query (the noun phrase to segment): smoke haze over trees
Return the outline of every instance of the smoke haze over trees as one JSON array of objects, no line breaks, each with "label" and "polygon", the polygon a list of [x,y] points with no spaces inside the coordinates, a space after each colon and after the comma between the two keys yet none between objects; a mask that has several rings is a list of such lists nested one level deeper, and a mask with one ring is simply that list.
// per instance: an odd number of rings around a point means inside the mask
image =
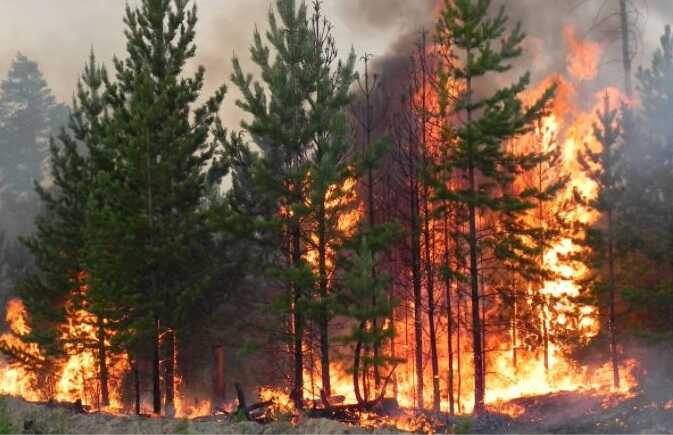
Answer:
[{"label": "smoke haze over trees", "polygon": [[[625,394],[638,386],[650,365],[637,354],[643,342],[669,348],[673,334],[673,151],[673,33],[673,10],[668,1],[536,0],[346,0],[315,2],[296,0],[134,0],[127,2],[65,0],[49,8],[36,0],[3,0],[0,6],[0,183],[0,297],[10,299],[0,349],[12,366],[0,359],[0,393],[26,389],[31,400],[78,401],[96,409],[184,416],[215,411],[237,396],[264,388],[288,397],[295,409],[333,406],[343,401],[365,407],[389,397],[410,408],[457,413],[483,413],[496,402],[527,394],[591,387]],[[9,389],[1,380],[12,369],[22,381]]]}]

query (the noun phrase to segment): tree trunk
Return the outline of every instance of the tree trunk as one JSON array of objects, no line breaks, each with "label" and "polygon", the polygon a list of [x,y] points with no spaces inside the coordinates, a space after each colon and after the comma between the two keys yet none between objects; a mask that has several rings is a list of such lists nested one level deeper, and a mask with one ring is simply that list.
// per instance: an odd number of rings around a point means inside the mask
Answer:
[{"label": "tree trunk", "polygon": [[623,65],[625,77],[625,90],[627,97],[631,98],[633,93],[632,84],[632,63],[629,40],[630,33],[626,0],[620,0],[620,11],[621,31],[622,47]]},{"label": "tree trunk", "polygon": [[511,327],[512,347],[512,362],[515,375],[518,371],[517,350],[518,345],[517,328],[518,307],[517,302],[517,292],[515,280],[513,278],[513,289],[512,287],[513,303],[512,301],[513,306]]},{"label": "tree trunk", "polygon": [[474,411],[478,414],[483,413],[484,409],[484,374],[482,340],[482,331],[480,309],[479,279],[478,258],[477,234],[476,219],[476,210],[473,201],[476,194],[476,180],[473,166],[470,165],[468,174],[470,185],[470,192],[473,200],[470,201],[468,209],[469,215],[469,233],[468,237],[469,249],[471,297],[472,325],[472,339],[474,374],[474,400],[475,406]]},{"label": "tree trunk", "polygon": [[326,232],[325,223],[326,217],[325,198],[323,197],[319,207],[318,226],[318,235],[319,241],[318,245],[319,265],[319,288],[321,300],[319,328],[320,338],[321,364],[321,373],[322,389],[328,397],[331,396],[330,369],[329,344],[329,332],[328,328],[329,320],[329,315],[327,305],[328,290],[327,267],[326,263],[327,247]]},{"label": "tree trunk", "polygon": [[166,416],[171,417],[175,416],[175,406],[174,402],[175,392],[175,376],[176,354],[176,342],[175,329],[171,328],[166,331],[166,339],[165,344],[168,351],[168,356],[165,362],[165,377],[164,381],[165,391],[165,403],[164,408]]},{"label": "tree trunk", "polygon": [[610,350],[612,363],[613,377],[613,385],[615,390],[620,389],[619,365],[618,358],[615,317],[615,287],[614,264],[615,260],[614,255],[613,215],[611,207],[608,211],[608,261],[609,299],[609,320]]},{"label": "tree trunk", "polygon": [[428,311],[429,333],[430,344],[433,390],[433,410],[439,413],[441,400],[439,378],[439,370],[435,324],[434,278],[432,262],[432,243],[429,224],[428,189],[425,189],[424,208],[425,208],[424,219],[425,258],[427,287]]},{"label": "tree trunk", "polygon": [[411,237],[412,274],[414,301],[414,319],[416,378],[416,406],[421,409],[424,407],[423,357],[422,301],[421,284],[420,257],[420,244],[418,210],[418,187],[415,181],[414,167],[412,168],[411,183],[411,222],[412,226]]},{"label": "tree trunk", "polygon": [[155,327],[153,337],[153,360],[152,364],[153,386],[153,412],[158,415],[161,414],[161,390],[160,383],[161,379],[160,368],[160,326],[159,319],[155,317]]},{"label": "tree trunk", "polygon": [[447,273],[445,281],[446,303],[447,327],[447,341],[448,363],[448,380],[447,391],[449,406],[449,412],[451,416],[455,414],[454,388],[453,349],[453,320],[452,305],[451,290],[452,284],[448,274],[451,270],[450,262],[448,220],[447,211],[444,215],[444,260]]},{"label": "tree trunk", "polygon": [[107,364],[107,354],[105,342],[105,331],[103,319],[101,316],[97,316],[97,323],[98,358],[99,368],[99,383],[101,395],[101,407],[106,407],[110,405],[108,380],[109,376]]},{"label": "tree trunk", "polygon": [[135,404],[135,409],[136,415],[140,415],[141,411],[141,407],[140,384],[140,375],[137,360],[135,357],[133,363],[134,382]]},{"label": "tree trunk", "polygon": [[[301,290],[298,285],[294,282],[293,288],[294,348],[294,370],[292,398],[297,409],[303,409],[303,338],[304,320],[302,311],[300,306],[301,302]],[[301,263],[301,232],[299,224],[294,224],[292,231],[292,266],[296,268],[300,267]]]},{"label": "tree trunk", "polygon": [[216,345],[213,350],[213,400],[215,408],[221,408],[226,402],[225,364],[225,356],[224,347],[221,345]]},{"label": "tree trunk", "polygon": [[543,361],[544,363],[545,375],[548,376],[549,368],[549,333],[548,328],[547,307],[549,303],[548,298],[544,295],[543,316],[542,322],[543,330]]},{"label": "tree trunk", "polygon": [[[360,374],[359,369],[360,363],[360,359],[362,348],[362,341],[358,340],[355,347],[354,352],[353,380],[354,392],[357,402],[361,404],[365,402],[362,396],[360,388]],[[361,331],[365,327],[365,322],[361,322],[359,326]]]}]

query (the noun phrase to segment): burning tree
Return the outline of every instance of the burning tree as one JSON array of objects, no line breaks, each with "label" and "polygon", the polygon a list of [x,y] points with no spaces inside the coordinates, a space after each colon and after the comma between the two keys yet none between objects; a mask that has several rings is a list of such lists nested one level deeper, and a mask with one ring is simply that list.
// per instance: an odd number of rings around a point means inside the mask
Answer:
[{"label": "burning tree", "polygon": [[525,229],[507,234],[490,232],[478,227],[478,217],[490,213],[515,215],[524,213],[535,205],[530,192],[516,193],[499,188],[505,183],[511,182],[518,174],[534,166],[541,156],[535,152],[516,154],[506,148],[505,143],[533,130],[537,119],[553,96],[553,87],[546,90],[540,98],[529,107],[524,107],[519,97],[529,83],[529,76],[525,75],[512,86],[500,89],[487,97],[476,97],[475,92],[476,81],[491,73],[501,73],[510,68],[509,62],[520,56],[524,35],[518,26],[502,40],[502,45],[496,50],[491,44],[506,33],[507,18],[503,7],[494,18],[489,17],[490,0],[445,2],[438,25],[437,34],[438,42],[455,51],[461,62],[450,66],[448,73],[455,81],[464,83],[464,90],[455,103],[456,111],[464,115],[453,133],[457,139],[445,145],[453,147],[450,160],[444,163],[464,181],[458,189],[443,189],[438,198],[453,202],[468,209],[468,230],[464,235],[469,247],[469,264],[466,275],[469,280],[472,316],[472,339],[474,374],[475,412],[484,411],[485,376],[483,315],[479,305],[484,303],[485,293],[480,284],[484,253],[491,249],[491,254],[502,261],[523,261],[528,254],[522,239],[525,235]]},{"label": "burning tree", "polygon": [[276,6],[279,22],[274,11],[268,16],[271,29],[266,36],[274,51],[274,59],[257,32],[252,50],[252,59],[261,69],[265,87],[260,83],[252,84],[252,77],[243,73],[238,60],[234,58],[234,72],[232,79],[244,95],[238,105],[252,115],[254,120],[241,124],[261,150],[261,155],[252,169],[255,173],[259,194],[264,201],[276,204],[277,210],[267,218],[276,231],[272,236],[277,243],[278,257],[272,258],[271,267],[276,277],[287,286],[286,306],[291,318],[288,322],[293,356],[293,381],[292,396],[298,409],[303,406],[305,345],[307,322],[312,312],[319,328],[323,391],[330,395],[329,324],[334,286],[334,258],[347,236],[341,219],[353,208],[353,189],[348,187],[353,174],[353,163],[347,138],[348,128],[344,111],[350,101],[349,89],[354,80],[354,53],[345,63],[337,62],[337,54],[331,34],[331,26],[322,15],[319,2],[315,2],[313,14],[309,20],[306,4],[297,7],[293,1],[279,1]]}]

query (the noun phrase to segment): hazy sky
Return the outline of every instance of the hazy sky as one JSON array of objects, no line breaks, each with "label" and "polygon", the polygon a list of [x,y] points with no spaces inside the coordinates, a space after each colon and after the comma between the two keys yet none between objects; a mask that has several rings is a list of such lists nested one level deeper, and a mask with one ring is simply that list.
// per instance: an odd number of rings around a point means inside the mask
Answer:
[{"label": "hazy sky", "polygon": [[[69,102],[79,73],[87,57],[89,50],[93,47],[99,60],[109,64],[113,54],[124,55],[123,23],[122,19],[126,2],[122,0],[0,0],[0,77],[4,76],[12,60],[19,51],[38,62],[57,98]],[[207,89],[228,81],[231,71],[231,59],[234,53],[238,54],[245,65],[248,57],[248,49],[255,26],[265,27],[272,0],[195,0],[199,10],[199,23],[197,29],[197,59],[192,65],[203,64],[207,69]],[[411,23],[417,23],[432,1],[420,0],[325,0],[324,5],[325,12],[333,22],[336,40],[341,52],[345,57],[352,46],[358,54],[366,52],[381,54]],[[239,114],[233,104],[236,94],[231,88],[223,109],[223,115],[228,124]],[[130,0],[133,5],[138,0]]]},{"label": "hazy sky", "polygon": [[[90,49],[94,48],[99,60],[108,64],[113,54],[124,56],[123,24],[124,0],[0,0],[0,77],[4,76],[13,58],[20,51],[39,63],[52,89],[60,100],[69,102],[79,73]],[[366,51],[381,57],[404,35],[413,35],[422,28],[431,29],[434,0],[323,0],[325,12],[334,23],[334,35],[344,57],[352,46],[360,56]],[[231,70],[231,58],[235,52],[247,66],[248,50],[255,25],[265,28],[267,12],[273,0],[194,0],[199,8],[199,22],[197,30],[197,58],[193,65],[202,64],[207,68],[207,89],[228,81]],[[548,49],[543,53],[546,59],[557,59],[562,56],[557,47],[562,41],[560,26],[573,21],[580,31],[589,26],[596,13],[606,4],[608,8],[618,4],[618,0],[506,0],[512,15],[524,22],[524,27],[532,37],[542,41]],[[663,29],[664,23],[673,22],[673,0],[632,0],[647,16],[641,23],[644,32],[645,54],[647,60]],[[233,104],[237,93],[231,88],[223,109],[224,122],[234,126],[240,114]],[[590,34],[594,39],[601,35]],[[133,4],[139,0],[129,0]]]}]

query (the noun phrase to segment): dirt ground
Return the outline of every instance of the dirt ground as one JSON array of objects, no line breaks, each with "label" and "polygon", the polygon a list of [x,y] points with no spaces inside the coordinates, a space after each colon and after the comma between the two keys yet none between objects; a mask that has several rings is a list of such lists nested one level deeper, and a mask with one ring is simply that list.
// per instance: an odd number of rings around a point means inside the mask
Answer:
[{"label": "dirt ground", "polygon": [[[441,416],[436,418],[436,432],[487,433],[673,433],[673,400],[665,397],[654,397],[642,393],[630,397],[571,392],[563,392],[548,395],[517,399],[502,405],[500,409],[518,411],[516,417],[502,413],[492,412],[478,418]],[[281,421],[264,425],[251,422],[235,422],[223,416],[188,420],[131,416],[118,416],[102,413],[82,414],[63,407],[29,403],[17,398],[0,398],[0,433],[101,433],[120,434],[131,433],[158,434],[162,433],[271,434],[287,433],[300,434],[391,433],[400,431],[390,426],[373,429],[366,429],[326,419],[300,419],[299,425]]]}]

